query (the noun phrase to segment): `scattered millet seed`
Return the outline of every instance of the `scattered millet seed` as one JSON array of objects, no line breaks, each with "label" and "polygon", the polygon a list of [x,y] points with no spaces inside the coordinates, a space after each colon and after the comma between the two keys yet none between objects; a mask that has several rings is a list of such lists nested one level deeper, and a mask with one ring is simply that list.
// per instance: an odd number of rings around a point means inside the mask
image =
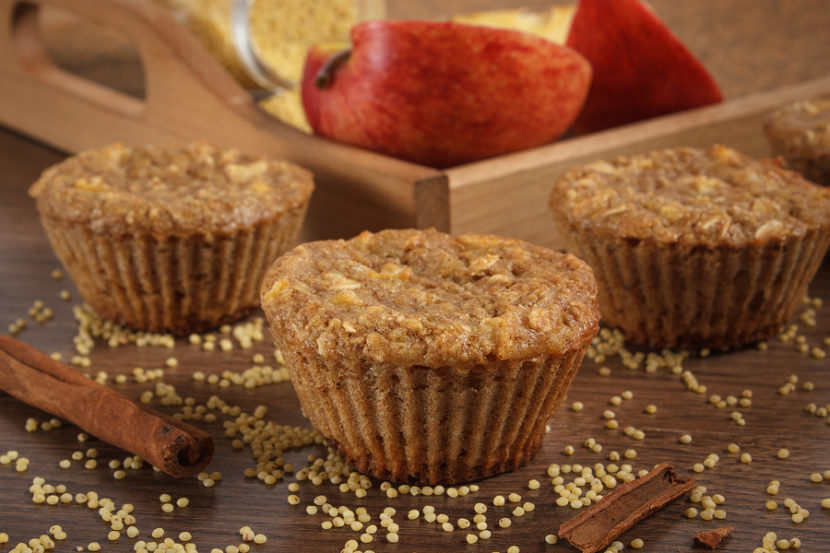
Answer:
[{"label": "scattered millet seed", "polygon": [[727,451],[730,453],[736,453],[740,452],[740,447],[738,444],[734,443],[730,443],[727,447]]},{"label": "scattered millet seed", "polygon": [[188,532],[186,531],[182,531],[178,536],[179,540],[183,541],[184,542],[190,541],[192,539],[192,535]]},{"label": "scattered millet seed", "polygon": [[821,507],[825,509],[830,509],[830,498],[823,498],[820,503]]},{"label": "scattered millet seed", "polygon": [[576,401],[572,403],[571,408],[572,411],[578,412],[582,411],[584,407],[583,403],[579,401]]},{"label": "scattered millet seed", "polygon": [[740,462],[746,464],[751,464],[752,460],[752,458],[750,454],[745,452],[741,454],[740,458]]},{"label": "scattered millet seed", "polygon": [[630,546],[635,549],[641,549],[644,545],[644,541],[640,538],[635,538],[630,542]]},{"label": "scattered millet seed", "polygon": [[689,518],[694,518],[698,515],[698,511],[695,507],[691,507],[687,509],[686,509],[685,513],[688,519]]},{"label": "scattered millet seed", "polygon": [[170,513],[174,511],[174,505],[171,503],[163,503],[161,506],[162,511],[166,513]]},{"label": "scattered millet seed", "polygon": [[[537,490],[539,489],[541,485],[539,481],[535,479],[531,479],[528,483],[528,488],[532,490]],[[479,504],[482,505],[484,504]],[[486,505],[485,508],[486,510]]]},{"label": "scattered millet seed", "polygon": [[766,501],[765,506],[766,509],[771,511],[776,509],[778,505],[775,501],[770,499]]},{"label": "scattered millet seed", "polygon": [[653,414],[657,412],[657,408],[656,405],[650,404],[645,407],[645,413],[649,414]]},{"label": "scattered millet seed", "polygon": [[255,535],[253,539],[254,543],[258,544],[262,544],[266,543],[267,539],[267,535],[260,533],[259,533]]},{"label": "scattered millet seed", "polygon": [[87,545],[87,550],[94,552],[100,551],[101,547],[99,543],[97,542],[92,542]]},{"label": "scattered millet seed", "polygon": [[158,539],[162,537],[163,537],[165,532],[163,528],[157,527],[159,528],[155,528],[151,533],[151,535],[154,539]]},{"label": "scattered millet seed", "polygon": [[789,456],[789,451],[785,448],[783,448],[778,450],[777,455],[778,458],[784,460],[782,459],[787,459]]}]

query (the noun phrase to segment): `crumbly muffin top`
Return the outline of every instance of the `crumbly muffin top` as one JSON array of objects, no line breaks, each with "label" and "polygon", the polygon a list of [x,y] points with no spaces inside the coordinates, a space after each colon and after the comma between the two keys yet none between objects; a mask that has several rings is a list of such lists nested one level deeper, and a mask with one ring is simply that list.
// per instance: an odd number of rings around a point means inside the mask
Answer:
[{"label": "crumbly muffin top", "polygon": [[830,98],[799,101],[775,111],[768,116],[764,124],[766,134],[774,134],[776,140],[788,142],[793,148],[805,150],[822,151],[830,151]]},{"label": "crumbly muffin top", "polygon": [[95,232],[129,233],[148,232],[156,235],[185,234],[196,232],[230,232],[254,225],[308,201],[314,184],[310,173],[290,163],[248,156],[233,150],[222,151],[203,142],[181,146],[159,146],[129,147],[119,144],[81,153],[47,169],[28,192],[36,199],[40,211],[65,220],[90,223]]},{"label": "crumbly muffin top", "polygon": [[519,360],[571,351],[585,345],[597,333],[599,317],[595,282],[590,268],[580,259],[516,240],[489,235],[464,235],[454,238],[434,230],[389,230],[374,234],[365,232],[350,240],[324,241],[302,244],[276,261],[266,276],[262,290],[263,305],[278,341],[292,344],[329,362],[343,357],[367,365],[390,363],[403,366],[472,367],[495,360]]},{"label": "crumbly muffin top", "polygon": [[737,245],[801,235],[809,230],[830,227],[830,192],[769,161],[756,161],[724,146],[717,145],[706,151],[689,148],[668,149],[629,157],[620,157],[610,162],[601,161],[572,169],[557,182],[551,195],[550,204],[555,216],[571,225],[625,238],[655,240],[659,242],[716,245],[726,244]]}]

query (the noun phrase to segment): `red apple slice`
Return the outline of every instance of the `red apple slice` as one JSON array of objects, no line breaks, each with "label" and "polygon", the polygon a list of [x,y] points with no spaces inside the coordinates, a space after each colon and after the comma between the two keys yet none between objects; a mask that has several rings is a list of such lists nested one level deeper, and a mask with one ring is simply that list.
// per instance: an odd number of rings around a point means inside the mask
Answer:
[{"label": "red apple slice", "polygon": [[560,136],[571,124],[584,103],[592,72],[588,63],[573,50],[538,37],[520,32],[447,22],[405,21],[371,21],[354,26],[351,36],[354,47],[336,63],[327,64],[327,83],[321,88],[313,83],[336,47],[317,46],[309,51],[302,83],[303,102],[311,127],[320,135],[433,167],[447,167],[543,144]]},{"label": "red apple slice", "polygon": [[575,129],[582,133],[595,131],[653,117],[722,101],[722,95],[715,81],[698,60],[653,12],[638,0],[580,0],[570,28],[567,45],[579,52],[591,63],[594,71],[593,80],[585,106],[575,124]]}]

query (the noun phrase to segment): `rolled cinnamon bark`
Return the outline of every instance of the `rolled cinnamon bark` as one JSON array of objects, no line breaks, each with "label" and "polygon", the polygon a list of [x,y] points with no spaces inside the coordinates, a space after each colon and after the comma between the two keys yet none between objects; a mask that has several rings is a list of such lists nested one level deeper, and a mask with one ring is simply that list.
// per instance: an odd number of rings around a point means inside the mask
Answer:
[{"label": "rolled cinnamon bark", "polygon": [[118,392],[100,384],[32,347],[10,336],[0,336],[0,388],[21,401],[74,424],[86,432],[106,442],[140,456],[146,461],[166,473],[176,477],[192,476],[201,471],[211,460],[214,449],[213,437],[202,430],[137,403]]},{"label": "rolled cinnamon bark", "polygon": [[666,463],[661,463],[644,476],[621,485],[594,505],[562,524],[559,529],[558,536],[566,539],[583,553],[597,553],[619,536],[640,521],[695,487],[695,479],[683,479],[677,476],[673,467]]}]

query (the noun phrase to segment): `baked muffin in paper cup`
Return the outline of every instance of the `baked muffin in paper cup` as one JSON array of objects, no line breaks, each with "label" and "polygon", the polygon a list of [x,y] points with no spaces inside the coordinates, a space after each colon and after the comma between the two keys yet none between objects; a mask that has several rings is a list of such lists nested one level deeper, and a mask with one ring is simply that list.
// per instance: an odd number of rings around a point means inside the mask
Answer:
[{"label": "baked muffin in paper cup", "polygon": [[781,156],[786,162],[788,168],[798,172],[810,181],[826,186],[830,186],[830,97],[795,102],[774,111],[765,118],[763,129],[774,154]]},{"label": "baked muffin in paper cup", "polygon": [[588,261],[595,273],[603,322],[623,330],[628,341],[653,347],[693,348],[738,346],[770,337],[791,317],[821,263],[830,242],[830,192],[769,161],[757,161],[718,144],[708,150],[677,148],[592,163],[569,171],[554,186],[550,200],[557,232],[564,238],[568,250]]},{"label": "baked muffin in paper cup", "polygon": [[209,329],[244,316],[259,306],[259,288],[266,269],[277,257],[295,244],[313,187],[310,173],[290,163],[251,157],[232,150],[224,151],[203,143],[180,146],[146,146],[133,148],[118,144],[78,154],[46,170],[30,189],[51,245],[87,304],[104,318],[138,330],[184,335]]},{"label": "baked muffin in paper cup", "polygon": [[387,230],[374,234],[366,232],[350,240],[312,242],[300,245],[273,263],[262,287],[262,303],[278,348],[282,351],[302,407],[311,422],[350,466],[364,473],[392,481],[427,484],[464,482],[515,469],[528,461],[541,446],[547,420],[559,406],[599,326],[595,283],[589,267],[577,258],[519,241],[488,235],[463,235],[456,238],[433,230]]}]

